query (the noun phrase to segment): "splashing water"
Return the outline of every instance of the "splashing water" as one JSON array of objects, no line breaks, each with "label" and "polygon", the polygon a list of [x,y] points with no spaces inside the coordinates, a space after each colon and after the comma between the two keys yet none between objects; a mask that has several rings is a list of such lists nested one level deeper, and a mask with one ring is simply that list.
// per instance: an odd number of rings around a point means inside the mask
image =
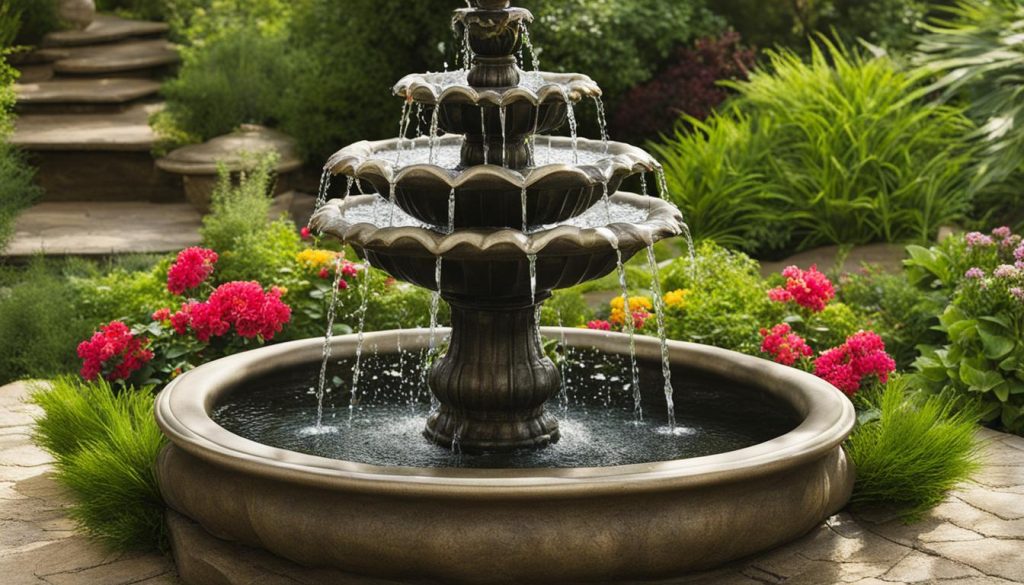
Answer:
[{"label": "splashing water", "polygon": [[538,106],[534,108],[534,118],[533,131],[529,137],[528,142],[529,147],[530,165],[537,165],[536,147],[539,124],[540,116],[540,107]]},{"label": "splashing water", "polygon": [[566,340],[564,325],[560,311],[556,308],[555,312],[557,324],[560,331],[560,346],[563,354],[559,364],[561,383],[559,395],[559,401],[563,415],[567,413],[569,405],[569,374],[567,366],[569,361],[569,354],[570,350]]},{"label": "splashing water", "polygon": [[455,232],[456,193],[456,189],[453,187],[450,192],[448,203],[448,223],[447,230],[448,236]]},{"label": "splashing water", "polygon": [[522,225],[522,231],[525,235],[529,233],[528,224],[527,193],[527,188],[524,183],[524,185],[521,190],[521,203]]},{"label": "splashing water", "polygon": [[506,123],[507,107],[503,105],[499,107],[499,116],[501,127],[502,138],[501,161],[502,167],[508,167],[507,152],[507,138]]},{"label": "splashing water", "polygon": [[529,264],[530,292],[531,290],[531,305],[536,305],[537,275],[537,254],[531,254],[527,256]]},{"label": "splashing water", "polygon": [[420,103],[416,103],[416,109],[415,113],[416,123],[416,138],[423,137],[425,132],[423,128],[423,114],[424,106]]},{"label": "splashing water", "polygon": [[[689,227],[684,221],[682,224],[683,233],[688,249],[688,255],[690,262],[691,277],[695,277],[696,258],[694,241]],[[659,166],[656,171],[656,176],[658,184],[658,192],[661,199],[668,201],[670,196],[667,180],[667,176],[663,167]]]},{"label": "splashing water", "polygon": [[662,290],[658,275],[659,270],[653,244],[647,247],[647,257],[652,280],[652,290],[660,344],[662,365],[662,372],[664,380],[664,392],[666,400],[668,425],[671,430],[675,426],[674,392],[671,380],[671,365],[668,348],[665,321],[665,308]]},{"label": "splashing water", "polygon": [[395,162],[396,166],[401,166],[402,155],[406,148],[405,144],[407,139],[406,134],[411,117],[412,107],[411,108],[412,100],[407,98],[403,103],[399,124],[399,132],[397,148],[395,149],[396,155]]},{"label": "splashing water", "polygon": [[567,105],[567,113],[572,144],[573,162],[578,165],[579,162],[578,139],[578,127],[575,112],[575,104],[572,103],[566,94],[565,98]]},{"label": "splashing water", "polygon": [[368,306],[371,276],[370,271],[372,267],[368,258],[364,260],[363,280],[361,284],[361,300],[359,310],[359,316],[357,336],[357,345],[355,355],[355,364],[353,370],[350,404],[350,414],[358,403],[359,384],[361,372],[361,362],[365,338],[365,323]]},{"label": "splashing water", "polygon": [[647,181],[646,177],[646,173],[640,173],[639,178],[641,186],[641,193],[644,197],[649,196]]},{"label": "splashing water", "polygon": [[607,154],[609,150],[610,139],[608,131],[606,112],[603,101],[600,96],[593,96],[599,123],[602,143],[604,153]]},{"label": "splashing water", "polygon": [[[319,184],[317,197],[315,203],[314,212],[320,209],[324,205],[326,204],[328,194],[330,187],[332,176],[331,170],[325,166],[322,173]],[[307,223],[307,227],[311,227],[311,223]],[[310,219],[311,222],[312,217]]]},{"label": "splashing water", "polygon": [[624,304],[624,323],[629,336],[630,356],[631,379],[636,421],[639,422],[643,420],[643,412],[641,402],[641,393],[639,381],[639,368],[637,363],[635,338],[636,334],[634,321],[630,304],[626,271],[617,241],[614,245],[617,258],[617,271]]},{"label": "splashing water", "polygon": [[[435,279],[436,289],[431,296],[430,311],[429,336],[427,354],[427,359],[422,360],[423,366],[421,374],[421,382],[420,386],[424,388],[428,387],[427,379],[428,371],[428,366],[437,349],[436,331],[438,326],[438,316],[440,305],[443,262],[443,257],[436,257],[435,272]],[[440,405],[435,395],[429,391],[431,403],[431,413],[436,412]]]},{"label": "splashing water", "polygon": [[486,124],[485,107],[481,106],[480,109],[481,131],[483,143],[484,165],[489,164],[489,145]]},{"label": "splashing water", "polygon": [[429,151],[428,160],[429,164],[436,164],[436,147],[438,135],[439,121],[439,107],[435,105],[432,110],[428,143],[429,141]]},{"label": "splashing water", "polygon": [[327,326],[322,348],[322,359],[317,388],[317,412],[315,426],[316,434],[322,433],[323,425],[323,404],[326,391],[327,373],[328,365],[332,351],[331,340],[333,333],[339,294],[339,287],[343,276],[342,267],[343,257],[339,254],[334,264],[335,275],[327,313]]},{"label": "splashing water", "polygon": [[520,25],[523,27],[522,37],[523,39],[523,45],[530,54],[531,58],[531,66],[534,72],[540,72],[540,61],[538,53],[533,44],[531,36],[528,28],[524,23]]}]

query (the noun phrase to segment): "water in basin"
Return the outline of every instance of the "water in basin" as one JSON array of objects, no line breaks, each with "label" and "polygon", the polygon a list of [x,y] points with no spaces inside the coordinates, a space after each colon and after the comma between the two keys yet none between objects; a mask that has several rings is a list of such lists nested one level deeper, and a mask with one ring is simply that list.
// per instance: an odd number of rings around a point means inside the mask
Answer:
[{"label": "water in basin", "polygon": [[[324,410],[325,432],[309,433],[317,417],[316,365],[281,372],[256,383],[234,389],[214,408],[213,419],[231,432],[263,444],[312,455],[383,466],[490,468],[561,468],[627,465],[712,455],[751,446],[779,436],[795,428],[799,420],[787,405],[763,392],[690,371],[674,370],[676,427],[668,427],[660,363],[640,363],[640,378],[646,417],[640,422],[635,421],[628,358],[575,350],[562,371],[568,382],[562,398],[549,401],[548,408],[560,419],[561,441],[543,450],[485,454],[457,454],[427,441],[420,433],[431,407],[418,354],[363,356],[363,385],[352,409],[350,392],[338,388],[326,396]],[[352,360],[332,362],[330,375],[342,384],[351,379]]]}]

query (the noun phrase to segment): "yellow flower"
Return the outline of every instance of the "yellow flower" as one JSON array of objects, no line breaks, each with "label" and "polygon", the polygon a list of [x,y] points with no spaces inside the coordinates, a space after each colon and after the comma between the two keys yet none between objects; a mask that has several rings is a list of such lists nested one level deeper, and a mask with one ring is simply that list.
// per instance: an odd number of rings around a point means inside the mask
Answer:
[{"label": "yellow flower", "polygon": [[[610,300],[611,311],[609,320],[614,324],[624,324],[626,319],[625,300],[620,296]],[[629,301],[630,313],[635,315],[638,314],[649,314],[653,307],[653,304],[650,298],[642,296],[630,296]]]},{"label": "yellow flower", "polygon": [[328,250],[312,249],[306,249],[298,253],[296,257],[297,262],[306,269],[315,270],[331,266],[337,259],[338,253]]},{"label": "yellow flower", "polygon": [[685,307],[686,303],[686,297],[691,292],[687,289],[679,289],[665,294],[663,298],[665,305],[670,308],[676,308],[681,309]]}]

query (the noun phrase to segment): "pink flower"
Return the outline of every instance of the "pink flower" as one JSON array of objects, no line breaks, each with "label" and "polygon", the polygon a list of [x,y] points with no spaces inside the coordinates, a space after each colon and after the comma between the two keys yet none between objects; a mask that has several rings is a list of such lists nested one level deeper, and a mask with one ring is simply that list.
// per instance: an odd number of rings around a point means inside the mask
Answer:
[{"label": "pink flower", "polygon": [[771,330],[762,328],[759,333],[764,339],[760,351],[771,355],[774,361],[784,365],[791,366],[799,359],[812,356],[813,352],[802,337],[792,332],[791,327],[786,323],[775,325]]},{"label": "pink flower", "polygon": [[834,297],[835,293],[833,285],[825,275],[817,270],[815,265],[804,271],[795,266],[791,266],[782,271],[782,275],[788,279],[784,288],[775,288],[768,291],[768,295],[771,300],[777,302],[787,302],[794,301],[799,305],[814,312],[821,312]]},{"label": "pink flower", "polygon": [[1014,258],[1019,261],[1024,261],[1024,243],[1020,244],[1014,251]]},{"label": "pink flower", "polygon": [[587,323],[587,329],[605,331],[611,331],[611,323],[607,321],[601,320],[595,320]]},{"label": "pink flower", "polygon": [[1009,292],[1016,300],[1024,302],[1024,290],[1020,287],[1013,287],[1009,289]]},{"label": "pink flower", "polygon": [[233,328],[240,337],[271,340],[291,319],[291,308],[280,299],[283,291],[275,287],[266,293],[258,282],[232,282],[219,286],[205,303],[193,301],[183,305],[180,311],[170,318],[177,333],[184,335],[190,327],[200,341],[207,342],[212,338],[224,336]]},{"label": "pink flower", "polygon": [[308,240],[312,238],[312,232],[308,226],[305,226],[300,229],[300,236],[302,240]]},{"label": "pink flower", "polygon": [[353,263],[346,260],[347,261],[343,261],[341,270],[344,277],[351,278],[357,276],[361,268],[359,265]]},{"label": "pink flower", "polygon": [[985,277],[985,272],[981,268],[977,267],[972,267],[965,272],[965,278],[970,279],[980,279]]},{"label": "pink flower", "polygon": [[1018,275],[1018,270],[1015,266],[1011,265],[1004,265],[1006,264],[998,266],[994,271],[993,274],[996,278],[1012,278]]},{"label": "pink flower", "polygon": [[1005,239],[1009,238],[1013,235],[1010,227],[1006,226],[1002,226],[992,230],[992,236],[998,239]]},{"label": "pink flower", "polygon": [[148,348],[149,341],[144,338],[138,338],[133,335],[127,325],[119,321],[114,321],[104,326],[89,339],[79,344],[77,354],[83,361],[80,373],[85,380],[94,380],[102,374],[104,378],[110,381],[127,380],[133,372],[140,369],[153,358],[153,353]]},{"label": "pink flower", "polygon": [[153,313],[151,317],[153,321],[160,322],[165,322],[170,320],[171,316],[170,309],[166,308],[161,308]]},{"label": "pink flower", "polygon": [[979,232],[971,232],[965,235],[965,238],[968,248],[979,247],[988,247],[994,245],[994,242],[991,236],[986,235]]},{"label": "pink flower", "polygon": [[886,352],[883,340],[875,332],[861,331],[849,337],[843,345],[823,352],[815,362],[815,374],[835,386],[849,396],[854,395],[861,387],[865,380],[873,376],[883,383],[887,382],[889,376],[896,368],[895,362]]},{"label": "pink flower", "polygon": [[194,289],[204,282],[212,273],[218,258],[217,253],[212,250],[196,247],[192,247],[181,251],[178,255],[176,260],[169,270],[167,287],[170,292],[177,295],[183,294],[188,290]]}]

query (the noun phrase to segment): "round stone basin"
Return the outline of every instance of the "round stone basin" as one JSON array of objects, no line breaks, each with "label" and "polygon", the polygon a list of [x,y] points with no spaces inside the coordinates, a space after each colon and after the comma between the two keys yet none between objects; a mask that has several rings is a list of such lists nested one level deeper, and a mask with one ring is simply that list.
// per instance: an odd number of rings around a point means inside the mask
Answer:
[{"label": "round stone basin", "polygon": [[[178,378],[159,395],[156,418],[172,443],[160,456],[157,479],[171,509],[199,523],[210,535],[264,550],[317,571],[325,583],[364,583],[356,577],[450,583],[583,583],[668,578],[766,550],[803,534],[847,503],[854,475],[840,446],[854,424],[853,406],[837,390],[814,376],[759,359],[696,344],[669,342],[680,424],[673,430],[666,427],[658,362],[661,347],[655,338],[637,337],[637,354],[643,366],[644,422],[636,424],[623,379],[628,379],[628,338],[622,334],[544,328],[545,337],[563,340],[576,354],[594,351],[610,357],[608,366],[589,360],[569,370],[564,444],[528,454],[456,456],[418,436],[428,398],[418,379],[416,359],[430,345],[428,330],[366,334],[362,388],[355,400],[340,390],[327,395],[324,431],[310,432],[316,400],[307,394],[319,370],[322,340],[308,340],[264,348],[209,363]],[[334,338],[332,374],[345,380],[358,343],[356,335]],[[176,561],[186,583],[200,559],[182,546]],[[251,574],[235,579],[226,574],[224,583],[251,582]]]}]

